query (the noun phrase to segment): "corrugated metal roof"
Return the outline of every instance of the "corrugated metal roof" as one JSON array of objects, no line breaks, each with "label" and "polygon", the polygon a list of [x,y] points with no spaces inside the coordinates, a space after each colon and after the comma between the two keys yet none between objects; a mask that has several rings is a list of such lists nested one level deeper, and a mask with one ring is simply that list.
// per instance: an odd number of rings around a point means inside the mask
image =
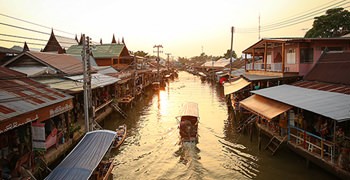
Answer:
[{"label": "corrugated metal roof", "polygon": [[[55,77],[41,78],[35,78],[35,80],[39,82],[47,85],[51,87],[52,88],[61,90],[67,92],[73,92],[71,93],[83,91],[83,75],[78,75],[76,76],[71,76],[64,78]],[[92,74],[91,85],[92,89],[100,87],[103,87],[107,85],[113,84],[119,81],[120,81],[120,79],[115,77],[105,75],[97,73],[96,74]]]},{"label": "corrugated metal roof", "polygon": [[73,80],[57,77],[49,77],[45,78],[34,78],[34,80],[38,82],[46,85],[50,87],[50,88],[57,89],[63,91],[67,93],[74,93],[83,91],[83,83],[74,81]]},{"label": "corrugated metal roof", "polygon": [[103,74],[105,74],[118,73],[118,71],[114,69],[115,68],[108,66],[103,66],[105,67],[98,66],[100,67],[95,67],[96,70],[97,68],[98,73]]},{"label": "corrugated metal roof", "polygon": [[56,54],[54,53],[42,52],[26,51],[26,52],[19,55],[12,59],[8,62],[3,65],[6,67],[14,67],[16,66],[12,66],[12,63],[23,57],[29,57],[41,63],[46,66],[50,66],[58,71],[59,71],[65,74],[71,75],[78,74],[82,74],[83,72],[83,66],[81,60],[80,60],[75,57],[71,55],[63,54]]},{"label": "corrugated metal roof", "polygon": [[28,54],[33,56],[46,63],[63,72],[67,74],[79,74],[83,73],[83,66],[80,60],[73,56],[65,54],[58,54],[42,52],[35,52],[27,51],[26,54],[28,53]]},{"label": "corrugated metal roof", "polygon": [[41,75],[44,74],[56,74],[57,72],[57,71],[49,67],[41,66],[36,66],[34,67],[10,67],[10,69],[26,74],[27,74],[28,77]]},{"label": "corrugated metal roof", "polygon": [[109,149],[113,142],[116,136],[116,132],[108,130],[98,130],[92,131],[87,133],[77,145],[65,158],[45,179],[80,179],[89,179],[93,172],[101,161]]},{"label": "corrugated metal roof", "polygon": [[237,77],[238,77],[244,74],[245,73],[245,69],[238,69],[231,71],[231,75]]},{"label": "corrugated metal roof", "polygon": [[341,122],[341,121],[350,120],[350,95],[343,94],[304,88],[288,85],[282,85],[273,87],[254,91],[251,92],[286,104],[310,111]]},{"label": "corrugated metal roof", "polygon": [[243,77],[250,81],[264,80],[275,79],[281,79],[281,77],[277,76],[265,76],[261,75],[247,74],[242,74]]},{"label": "corrugated metal roof", "polygon": [[[91,84],[92,88],[103,87],[107,85],[113,84],[120,80],[119,78],[114,77],[97,73],[93,74],[91,74]],[[83,83],[83,75],[79,75],[75,76],[68,76],[67,78],[78,82]]]},{"label": "corrugated metal roof", "polygon": [[0,67],[0,77],[1,81],[0,86],[0,121],[8,119],[25,113],[34,111],[41,108],[72,98],[71,96],[50,88],[44,85],[34,81],[28,78],[23,74],[15,71]]},{"label": "corrugated metal roof", "polygon": [[[98,66],[96,62],[96,61],[93,56],[89,56],[89,58],[91,66]],[[71,55],[78,59],[82,62],[83,62],[82,59],[81,53],[80,55],[75,55],[73,54]]]},{"label": "corrugated metal roof", "polygon": [[350,85],[350,51],[333,51],[335,52],[331,52],[323,53],[318,61],[308,74],[304,77],[305,80],[312,81],[326,82],[328,83],[341,84]]}]

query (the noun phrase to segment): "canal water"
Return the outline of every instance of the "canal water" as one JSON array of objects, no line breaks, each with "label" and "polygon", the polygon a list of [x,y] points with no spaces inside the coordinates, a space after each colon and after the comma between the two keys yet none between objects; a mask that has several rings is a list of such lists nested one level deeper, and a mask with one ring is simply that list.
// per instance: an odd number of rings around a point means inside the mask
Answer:
[{"label": "canal water", "polygon": [[[126,124],[128,128],[127,137],[123,145],[116,152],[112,152],[115,157],[116,166],[113,171],[113,179],[141,179],[145,180],[152,179],[249,179],[271,180],[276,179],[336,179],[334,176],[315,166],[306,167],[306,161],[285,147],[276,152],[275,156],[271,156],[269,152],[264,150],[258,150],[256,133],[251,142],[248,135],[243,135],[235,131],[235,124],[228,119],[228,113],[222,87],[208,82],[202,82],[199,77],[185,72],[179,72],[179,77],[169,82],[164,90],[157,92],[150,91],[136,102],[133,107],[127,110],[128,118],[125,120],[116,113],[104,122],[104,128],[112,130],[122,124]],[[175,117],[179,115],[179,111],[183,103],[188,101],[196,102],[199,106],[200,121],[199,126],[199,142],[196,146],[191,144],[178,145],[178,123]],[[268,142],[263,142],[263,146]]]}]

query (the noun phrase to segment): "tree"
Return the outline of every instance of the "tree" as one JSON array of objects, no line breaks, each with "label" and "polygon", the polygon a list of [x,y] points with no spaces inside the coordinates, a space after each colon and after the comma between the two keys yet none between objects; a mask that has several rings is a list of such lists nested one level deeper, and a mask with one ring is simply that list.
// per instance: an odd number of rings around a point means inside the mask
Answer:
[{"label": "tree", "polygon": [[[229,59],[231,56],[231,51],[229,48],[226,53],[225,53],[223,57],[227,59]],[[233,51],[232,57],[236,59],[237,57],[237,56],[234,50]]]},{"label": "tree", "polygon": [[344,35],[350,33],[350,12],[346,10],[343,8],[333,8],[335,9],[330,9],[326,11],[326,14],[321,16],[317,17],[314,18],[313,26],[310,30],[306,32],[305,37],[306,38],[322,38],[339,37]]},{"label": "tree", "polygon": [[143,51],[138,51],[134,53],[134,55],[142,57],[148,57],[148,53],[147,53]]},{"label": "tree", "polygon": [[179,57],[178,59],[178,63],[179,62],[183,64],[187,64],[189,61],[190,60],[184,57]]}]

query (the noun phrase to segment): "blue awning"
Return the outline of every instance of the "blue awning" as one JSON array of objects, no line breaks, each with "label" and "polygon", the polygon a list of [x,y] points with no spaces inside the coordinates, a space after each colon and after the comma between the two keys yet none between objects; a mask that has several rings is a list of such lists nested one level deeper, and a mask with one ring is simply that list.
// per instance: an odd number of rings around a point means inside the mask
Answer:
[{"label": "blue awning", "polygon": [[88,179],[101,161],[109,149],[113,142],[116,136],[116,132],[108,130],[97,130],[95,131],[88,132],[70,153],[45,179],[51,180],[66,179]]}]

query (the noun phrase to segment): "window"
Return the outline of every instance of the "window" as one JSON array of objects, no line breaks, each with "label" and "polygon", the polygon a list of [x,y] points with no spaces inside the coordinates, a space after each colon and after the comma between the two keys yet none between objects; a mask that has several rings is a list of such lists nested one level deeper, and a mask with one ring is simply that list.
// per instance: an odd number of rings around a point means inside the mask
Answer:
[{"label": "window", "polygon": [[300,63],[312,63],[313,61],[313,48],[301,48],[300,51]]},{"label": "window", "polygon": [[267,58],[266,61],[267,64],[271,64],[272,60],[272,57],[271,52],[268,52],[266,58]]},{"label": "window", "polygon": [[295,64],[296,62],[296,56],[295,49],[288,49],[287,54],[287,64]]}]

